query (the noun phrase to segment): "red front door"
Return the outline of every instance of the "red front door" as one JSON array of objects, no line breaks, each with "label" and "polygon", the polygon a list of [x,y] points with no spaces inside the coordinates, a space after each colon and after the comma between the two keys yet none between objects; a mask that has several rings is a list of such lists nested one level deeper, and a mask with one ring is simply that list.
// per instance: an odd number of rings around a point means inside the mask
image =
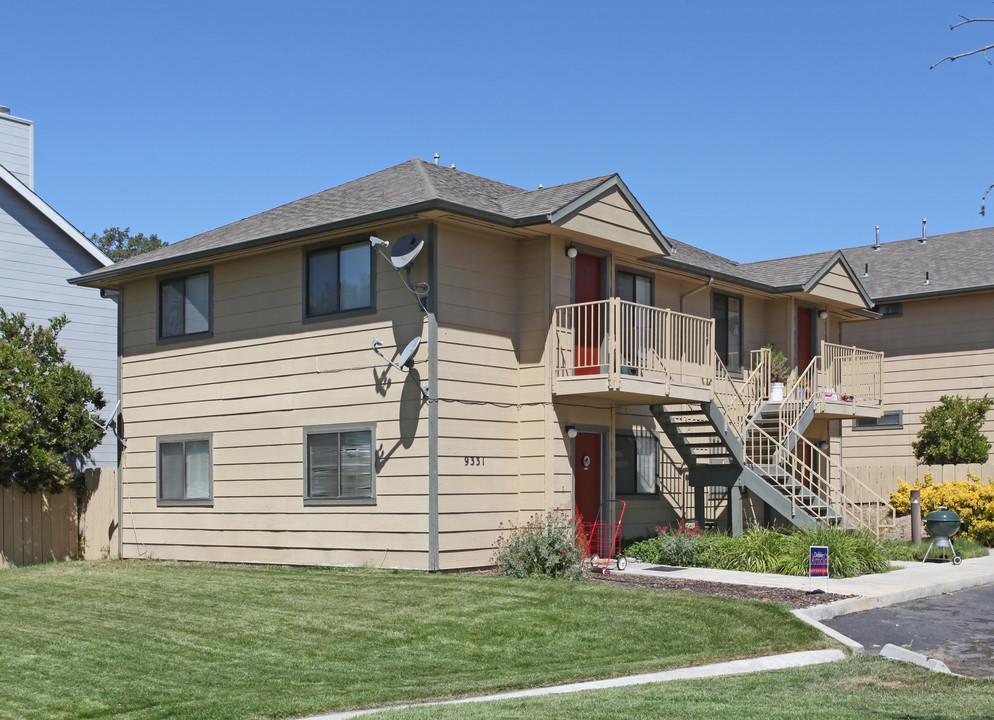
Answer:
[{"label": "red front door", "polygon": [[580,432],[574,440],[574,463],[575,507],[583,522],[595,522],[600,507],[601,497],[602,436],[598,433]]},{"label": "red front door", "polygon": [[813,313],[811,308],[803,307],[797,307],[797,365],[798,373],[803,373],[813,358],[813,336],[814,332],[813,319]]},{"label": "red front door", "polygon": [[[601,372],[601,343],[605,330],[603,314],[599,305],[578,308],[576,319],[577,325],[575,336],[576,341],[575,356],[575,375],[597,374]],[[603,279],[602,258],[581,253],[574,259],[574,302],[578,304],[585,303],[594,303],[603,299],[602,284]]]}]

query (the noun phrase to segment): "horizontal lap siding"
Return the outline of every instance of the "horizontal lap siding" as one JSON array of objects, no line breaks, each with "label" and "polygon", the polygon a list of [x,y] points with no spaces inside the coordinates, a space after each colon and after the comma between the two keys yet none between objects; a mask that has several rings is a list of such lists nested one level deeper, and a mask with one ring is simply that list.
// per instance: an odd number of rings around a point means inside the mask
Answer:
[{"label": "horizontal lap siding", "polygon": [[811,295],[833,301],[861,307],[865,304],[851,278],[845,271],[840,263],[836,263],[810,291]]},{"label": "horizontal lap siding", "polygon": [[[128,441],[124,474],[124,556],[302,564],[360,564],[427,569],[428,508],[427,495],[427,413],[415,375],[426,376],[426,349],[419,351],[412,375],[387,366],[371,349],[374,338],[382,341],[382,353],[393,358],[414,336],[424,337],[424,315],[393,269],[377,256],[377,313],[322,322],[302,323],[302,251],[297,248],[215,264],[213,270],[213,338],[195,341],[156,345],[156,284],[152,279],[125,286],[123,382],[127,395],[124,411]],[[304,506],[303,427],[375,423],[376,505]],[[156,500],[156,437],[210,432],[212,439],[213,507],[158,507]],[[415,265],[414,281],[425,280],[426,261]]]},{"label": "horizontal lap siding", "polygon": [[[903,302],[903,316],[862,323],[848,323],[843,326],[843,343],[885,352],[884,411],[903,410],[903,428],[853,431],[851,421],[843,421],[843,459],[846,466],[869,466],[914,463],[914,455],[911,445],[921,427],[921,415],[939,402],[942,394],[978,398],[986,394],[994,398],[994,293]],[[990,413],[983,430],[988,439],[994,440],[994,413]]]},{"label": "horizontal lap siding", "polygon": [[[68,361],[91,376],[95,385],[103,391],[106,408],[101,414],[106,419],[117,401],[117,304],[114,300],[101,298],[99,290],[71,285],[66,280],[100,267],[100,263],[9,187],[0,182],[0,306],[9,312],[23,312],[31,323],[47,325],[50,318],[65,314],[70,320],[59,335],[59,344],[65,349]],[[113,437],[109,432],[85,462],[85,467],[116,466],[117,448]]]},{"label": "horizontal lap siding", "polygon": [[519,354],[519,240],[449,225],[440,225],[438,237],[439,333],[438,394],[439,435],[438,486],[440,568],[480,567],[491,563],[492,546],[502,526],[516,521],[520,505],[520,489]]}]

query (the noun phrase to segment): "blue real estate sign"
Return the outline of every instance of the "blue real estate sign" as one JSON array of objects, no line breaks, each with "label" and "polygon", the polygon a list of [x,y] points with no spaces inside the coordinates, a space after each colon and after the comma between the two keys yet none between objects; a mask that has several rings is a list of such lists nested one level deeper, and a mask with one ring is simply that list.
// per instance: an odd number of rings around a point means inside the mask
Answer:
[{"label": "blue real estate sign", "polygon": [[827,546],[810,546],[809,553],[809,573],[810,577],[823,577],[827,578],[829,575],[829,555]]}]

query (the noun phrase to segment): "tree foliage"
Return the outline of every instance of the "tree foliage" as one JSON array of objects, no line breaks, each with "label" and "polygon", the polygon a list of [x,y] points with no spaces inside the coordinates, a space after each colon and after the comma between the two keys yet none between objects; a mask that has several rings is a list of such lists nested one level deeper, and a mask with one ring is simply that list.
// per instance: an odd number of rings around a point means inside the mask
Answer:
[{"label": "tree foliage", "polygon": [[64,315],[50,320],[47,327],[27,323],[24,313],[9,313],[0,307],[0,487],[16,483],[27,492],[60,492],[67,487],[74,487],[75,475],[71,462],[73,458],[89,452],[101,442],[105,430],[96,424],[93,411],[104,407],[102,391],[94,386],[91,377],[65,360],[65,352],[58,344],[58,334],[69,321]]},{"label": "tree foliage", "polygon": [[108,256],[112,261],[117,262],[168,245],[168,243],[160,239],[157,235],[153,234],[147,237],[141,233],[131,235],[130,226],[123,229],[116,227],[106,228],[102,235],[92,234],[90,240]]},{"label": "tree foliage", "polygon": [[929,409],[922,416],[922,427],[912,445],[919,464],[955,464],[986,463],[992,445],[981,432],[986,416],[994,401],[985,394],[983,398],[973,400],[958,396],[953,397],[945,395],[940,398],[940,404]]}]

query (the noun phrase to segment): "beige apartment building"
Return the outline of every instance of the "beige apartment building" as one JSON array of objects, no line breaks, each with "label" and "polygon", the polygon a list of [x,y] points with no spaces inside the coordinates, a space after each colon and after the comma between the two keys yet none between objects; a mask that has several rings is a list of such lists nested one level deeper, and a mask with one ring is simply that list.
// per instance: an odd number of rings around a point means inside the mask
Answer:
[{"label": "beige apartment building", "polygon": [[[843,424],[882,416],[884,355],[839,344],[842,334],[876,316],[858,271],[842,252],[740,265],[664,236],[617,174],[530,191],[416,159],[76,278],[74,284],[117,292],[121,310],[121,421],[126,444],[121,465],[121,552],[124,557],[314,564],[355,564],[437,570],[486,566],[502,526],[562,508],[588,519],[618,510],[614,500],[626,501],[625,534],[639,536],[684,517],[738,530],[744,522],[866,524],[859,508],[879,501],[838,463]],[[785,353],[792,368],[781,400],[770,401],[774,386],[768,344]]]},{"label": "beige apartment building", "polygon": [[[975,230],[854,247],[843,250],[882,318],[876,323],[843,324],[842,341],[885,352],[885,387],[883,413],[878,419],[865,418],[843,423],[843,459],[846,466],[913,465],[915,461],[911,445],[921,427],[920,416],[947,394],[971,397],[994,396],[994,227]],[[983,432],[994,442],[994,417],[989,416]]]}]

